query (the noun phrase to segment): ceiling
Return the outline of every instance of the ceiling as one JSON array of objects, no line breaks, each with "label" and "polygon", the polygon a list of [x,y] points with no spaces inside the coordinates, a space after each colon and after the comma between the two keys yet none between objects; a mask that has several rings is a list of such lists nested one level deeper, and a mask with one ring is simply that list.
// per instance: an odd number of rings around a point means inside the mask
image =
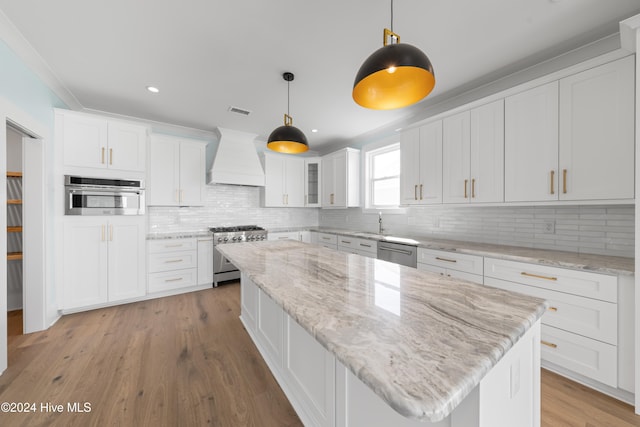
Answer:
[{"label": "ceiling", "polygon": [[[354,77],[365,58],[382,45],[382,32],[390,23],[390,0],[238,0],[225,2],[210,0],[116,0],[104,1],[72,0],[0,0],[0,8],[56,76],[63,89],[58,91],[72,108],[97,110],[209,131],[218,126],[251,132],[266,138],[272,130],[283,124],[283,115],[287,110],[287,85],[281,74],[291,70],[296,76],[290,87],[292,123],[306,134],[313,150],[348,141],[377,130],[388,129],[410,117],[418,117],[424,109],[475,85],[485,83],[521,68],[617,32],[621,20],[640,13],[639,0],[397,0],[394,5],[394,29],[404,42],[423,49],[434,65],[437,86],[429,97],[412,107],[389,111],[366,110],[350,98]],[[247,117],[228,111],[231,106],[252,111]],[[144,88],[156,85],[161,91],[154,95]]]}]

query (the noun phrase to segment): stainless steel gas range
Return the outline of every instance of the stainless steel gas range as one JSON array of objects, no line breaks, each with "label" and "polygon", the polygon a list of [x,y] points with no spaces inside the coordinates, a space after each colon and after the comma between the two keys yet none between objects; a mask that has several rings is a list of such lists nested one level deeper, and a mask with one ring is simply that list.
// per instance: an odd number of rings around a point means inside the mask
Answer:
[{"label": "stainless steel gas range", "polygon": [[217,245],[267,240],[268,231],[263,228],[255,225],[244,225],[246,226],[223,227],[212,227],[209,229],[213,234],[213,243],[214,247],[213,254],[213,270],[214,276],[213,283],[216,288],[219,282],[233,280],[240,278],[240,273],[238,269],[216,249]]}]

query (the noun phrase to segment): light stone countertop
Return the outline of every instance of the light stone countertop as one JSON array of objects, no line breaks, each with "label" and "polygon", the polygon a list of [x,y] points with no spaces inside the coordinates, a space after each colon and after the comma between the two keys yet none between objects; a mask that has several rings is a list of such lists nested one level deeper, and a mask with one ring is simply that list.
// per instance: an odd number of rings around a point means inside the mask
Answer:
[{"label": "light stone countertop", "polygon": [[193,231],[167,232],[152,232],[147,234],[146,239],[149,240],[176,239],[191,238],[212,237],[213,235],[210,231],[206,230],[197,230]]},{"label": "light stone countertop", "polygon": [[438,421],[448,416],[512,346],[544,313],[547,305],[543,300],[430,273],[380,260],[334,251],[320,246],[293,241],[264,241],[221,246],[217,248],[353,373],[400,414],[412,419]]},{"label": "light stone countertop", "polygon": [[[542,249],[452,240],[433,239],[421,236],[410,236],[398,235],[397,237],[414,239],[417,247],[502,259],[592,272],[616,275],[634,275],[634,258],[579,253]],[[309,228],[310,231],[323,232],[346,236],[357,237],[384,242],[387,237],[374,233],[353,231],[341,229],[321,228]]]}]

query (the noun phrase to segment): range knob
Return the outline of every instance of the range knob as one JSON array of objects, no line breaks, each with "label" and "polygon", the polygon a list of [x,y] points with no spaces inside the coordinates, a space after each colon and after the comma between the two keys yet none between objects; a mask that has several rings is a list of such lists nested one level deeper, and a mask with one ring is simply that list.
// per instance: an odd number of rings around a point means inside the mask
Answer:
[{"label": "range knob", "polygon": [[223,242],[221,241],[223,240],[220,236],[217,241],[219,242]]},{"label": "range knob", "polygon": [[223,242],[226,242],[228,241],[228,238],[226,237],[225,236],[223,240],[225,241]]},{"label": "range knob", "polygon": [[237,241],[238,238],[237,237],[233,237],[232,239],[234,242]]}]

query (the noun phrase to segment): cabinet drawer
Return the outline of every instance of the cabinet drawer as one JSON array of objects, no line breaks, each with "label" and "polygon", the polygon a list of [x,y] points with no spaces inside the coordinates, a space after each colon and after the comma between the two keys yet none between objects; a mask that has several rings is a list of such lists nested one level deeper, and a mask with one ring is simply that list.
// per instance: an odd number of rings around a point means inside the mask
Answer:
[{"label": "cabinet drawer", "polygon": [[364,252],[368,252],[377,256],[377,242],[370,240],[366,239],[349,237],[345,236],[337,236],[337,242],[339,249],[349,249],[355,253]]},{"label": "cabinet drawer", "polygon": [[542,318],[542,323],[551,326],[614,345],[617,345],[617,318],[618,312],[616,304],[545,289],[520,284],[487,277],[485,281],[485,285],[491,286],[511,291],[518,292],[545,299],[549,304],[548,310]]},{"label": "cabinet drawer", "polygon": [[418,248],[418,262],[432,265],[448,269],[452,269],[465,272],[479,275],[483,275],[483,257],[471,255],[455,253],[446,251],[430,250],[431,249]]},{"label": "cabinet drawer", "polygon": [[328,244],[337,245],[337,237],[335,234],[323,233],[317,233],[318,244]]},{"label": "cabinet drawer", "polygon": [[466,280],[478,284],[483,284],[483,276],[471,273],[464,272],[462,271],[458,271],[428,264],[418,263],[417,266],[418,270],[432,272],[440,275],[441,276]]},{"label": "cabinet drawer", "polygon": [[151,253],[148,258],[149,272],[151,273],[192,268],[197,268],[197,251],[180,251],[182,252],[158,253]]},{"label": "cabinet drawer", "polygon": [[148,293],[165,291],[182,288],[193,286],[197,285],[197,269],[194,268],[190,269],[186,269],[166,272],[152,273],[148,275]]},{"label": "cabinet drawer", "polygon": [[187,239],[171,239],[149,240],[147,248],[149,253],[154,253],[171,252],[187,250],[197,250],[197,240],[189,238]]},{"label": "cabinet drawer", "polygon": [[617,277],[600,274],[539,265],[498,259],[485,258],[485,277],[491,277],[571,294],[617,303]]},{"label": "cabinet drawer", "polygon": [[298,232],[276,232],[272,233],[268,233],[267,238],[267,240],[300,240]]},{"label": "cabinet drawer", "polygon": [[545,360],[610,386],[617,387],[617,347],[542,324],[541,358]]}]

